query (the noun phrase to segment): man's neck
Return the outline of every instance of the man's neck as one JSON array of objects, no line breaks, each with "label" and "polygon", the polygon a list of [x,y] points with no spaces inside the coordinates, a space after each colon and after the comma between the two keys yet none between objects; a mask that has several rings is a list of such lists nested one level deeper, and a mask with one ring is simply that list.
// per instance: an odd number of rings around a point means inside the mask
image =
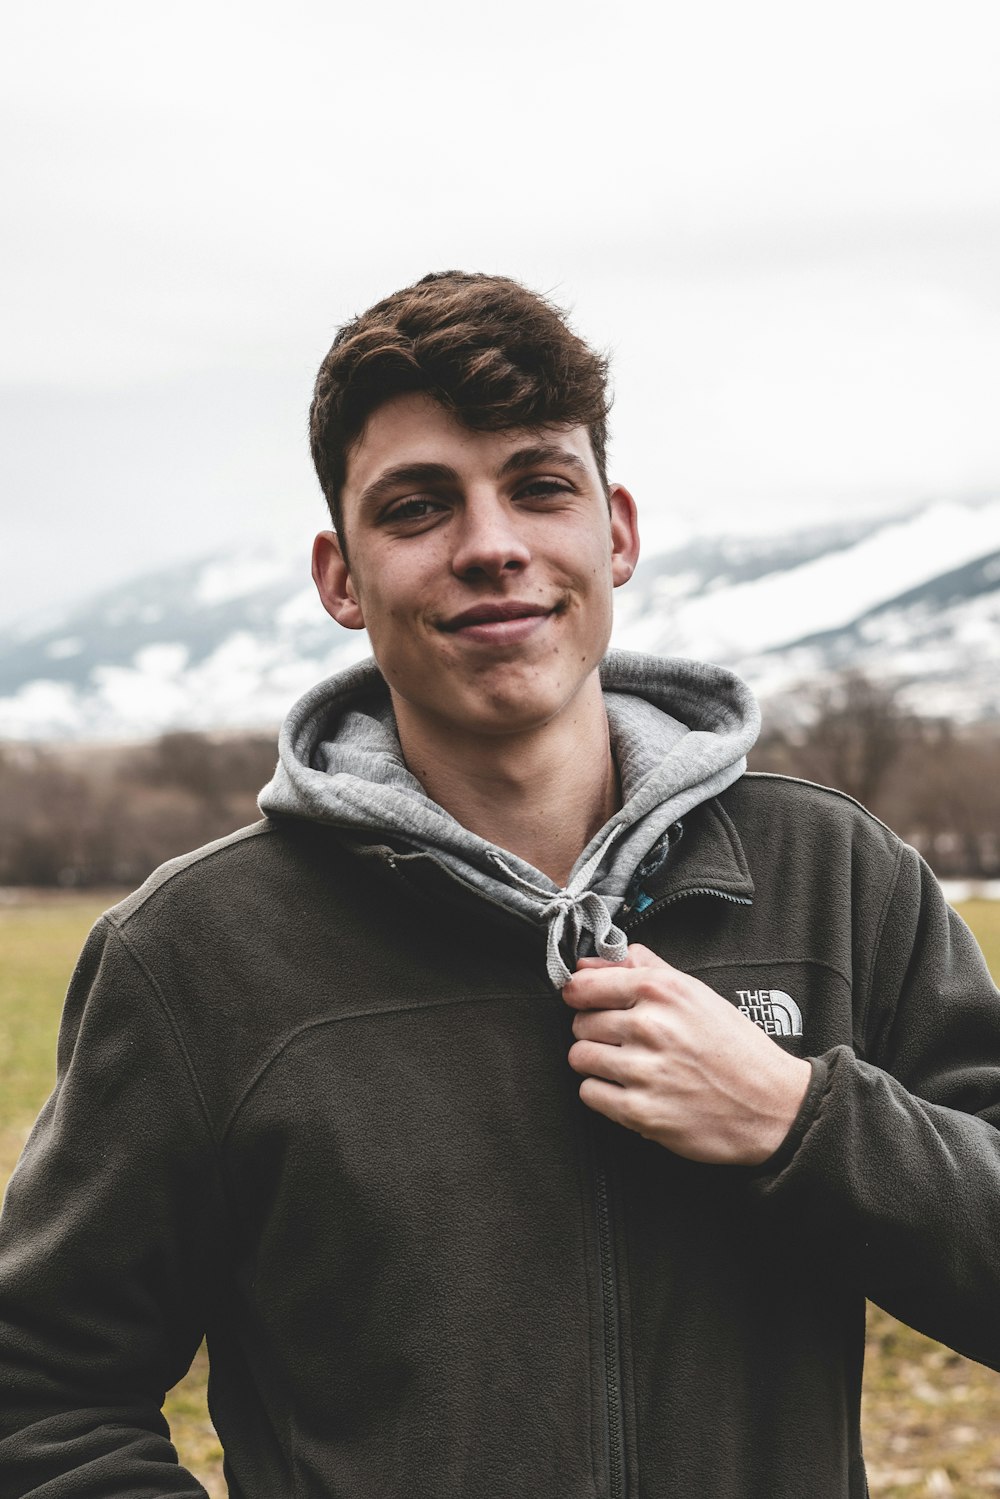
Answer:
[{"label": "man's neck", "polygon": [[395,703],[400,739],[407,766],[431,797],[467,829],[535,866],[562,888],[585,845],[622,804],[617,771],[611,752],[607,718],[599,691],[590,693],[555,720],[532,732],[515,736],[457,736],[453,729],[439,735],[424,720],[415,718],[401,701]]}]

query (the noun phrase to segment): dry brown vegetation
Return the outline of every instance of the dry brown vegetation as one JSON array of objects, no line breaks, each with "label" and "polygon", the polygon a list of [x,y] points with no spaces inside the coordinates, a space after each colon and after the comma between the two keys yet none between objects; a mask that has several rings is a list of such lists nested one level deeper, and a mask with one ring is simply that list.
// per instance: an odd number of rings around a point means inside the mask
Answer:
[{"label": "dry brown vegetation", "polygon": [[792,711],[765,721],[765,730],[750,757],[751,768],[801,777],[840,789],[860,801],[921,852],[939,877],[994,878],[1000,875],[1000,723],[959,726],[906,713],[895,694],[858,672],[846,672],[798,695]]},{"label": "dry brown vegetation", "polygon": [[257,819],[256,794],[273,772],[277,752],[274,738],[262,735],[228,737],[175,731],[143,745],[57,747],[7,744],[0,747],[0,886],[85,887],[140,884],[158,864]]}]

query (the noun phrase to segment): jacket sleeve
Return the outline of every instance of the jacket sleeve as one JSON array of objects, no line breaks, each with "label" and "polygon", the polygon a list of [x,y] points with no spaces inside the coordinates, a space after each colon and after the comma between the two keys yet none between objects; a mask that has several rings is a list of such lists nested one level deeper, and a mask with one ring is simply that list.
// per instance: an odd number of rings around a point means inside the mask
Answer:
[{"label": "jacket sleeve", "polygon": [[912,849],[900,844],[874,957],[855,994],[862,1046],[837,1046],[814,1062],[814,1081],[790,1140],[762,1170],[755,1187],[841,1273],[852,1274],[865,1294],[901,1320],[990,1367],[1000,1368],[1000,998],[973,936],[945,900],[930,870]]},{"label": "jacket sleeve", "polygon": [[156,987],[131,955],[115,926],[100,922],[86,945],[69,990],[59,1040],[56,1084],[12,1177],[0,1222],[0,1494],[5,1499],[33,1494],[71,1499],[177,1495],[204,1497],[204,1490],[178,1463],[161,1410],[165,1393],[187,1370],[202,1336],[211,1279],[211,1247],[218,1237],[215,1151],[192,1074]]}]

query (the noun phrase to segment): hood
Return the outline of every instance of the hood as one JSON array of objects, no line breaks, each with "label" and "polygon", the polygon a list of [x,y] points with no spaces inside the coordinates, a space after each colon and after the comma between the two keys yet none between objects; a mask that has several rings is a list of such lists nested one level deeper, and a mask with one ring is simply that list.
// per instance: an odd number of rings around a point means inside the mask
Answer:
[{"label": "hood", "polygon": [[627,949],[627,938],[614,924],[641,864],[646,871],[667,855],[670,830],[694,807],[725,789],[744,772],[746,754],[759,732],[759,711],[750,690],[739,678],[724,669],[683,659],[613,651],[599,669],[624,804],[582,850],[564,889],[530,864],[471,832],[428,796],[404,763],[388,689],[375,661],[369,659],[315,686],[293,706],[280,732],[278,768],[258,800],[264,814],[297,817],[326,824],[385,856],[429,857],[479,894],[547,931],[547,971],[555,988],[567,983],[574,958],[592,953],[620,962]]}]

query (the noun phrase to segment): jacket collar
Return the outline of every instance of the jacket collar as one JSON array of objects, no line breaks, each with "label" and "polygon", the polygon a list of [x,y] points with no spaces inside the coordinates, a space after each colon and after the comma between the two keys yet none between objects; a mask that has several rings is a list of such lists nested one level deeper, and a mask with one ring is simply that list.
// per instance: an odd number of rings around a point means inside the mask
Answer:
[{"label": "jacket collar", "polygon": [[734,824],[718,798],[713,798],[697,808],[683,820],[684,832],[666,861],[647,881],[645,889],[654,902],[697,892],[713,892],[750,901],[754,893],[754,884],[741,840]]}]

